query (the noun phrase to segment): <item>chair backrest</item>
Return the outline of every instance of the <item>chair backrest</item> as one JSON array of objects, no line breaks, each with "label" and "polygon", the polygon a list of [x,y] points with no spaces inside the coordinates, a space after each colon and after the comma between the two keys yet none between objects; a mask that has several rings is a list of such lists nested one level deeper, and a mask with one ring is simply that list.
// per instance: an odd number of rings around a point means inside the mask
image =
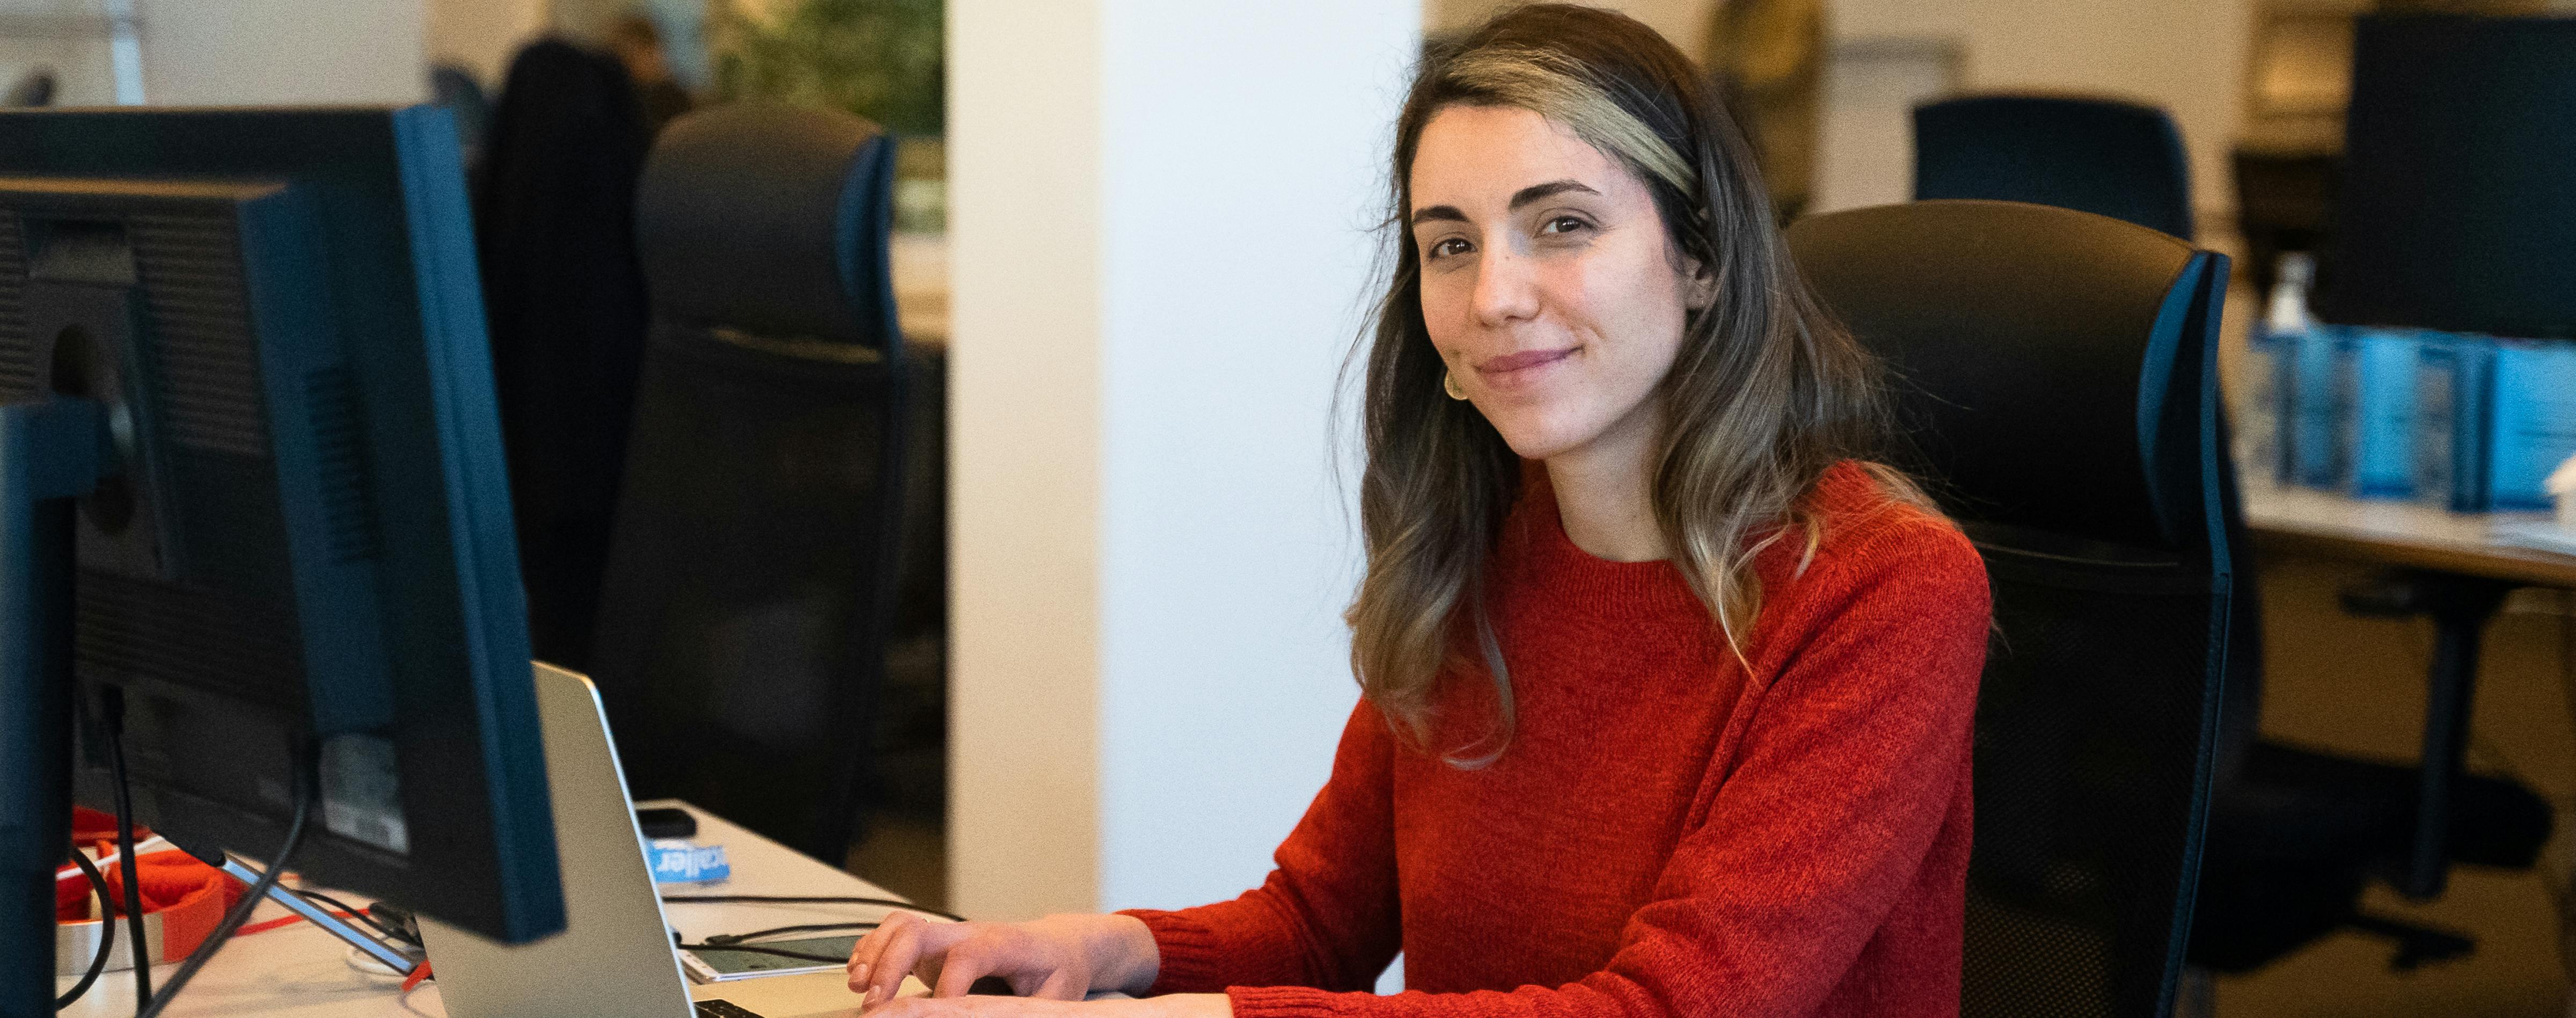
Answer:
[{"label": "chair backrest", "polygon": [[650,143],[627,73],[617,59],[550,38],[528,45],[515,57],[493,116],[477,180],[475,219],[498,400],[535,657],[576,671],[587,669],[611,518],[615,509],[648,325],[648,303],[634,243],[633,216],[637,183]]},{"label": "chair backrest", "polygon": [[2156,232],[2087,213],[2010,202],[1950,201],[1862,209],[1804,219],[1788,234],[1797,262],[1830,307],[1890,366],[1898,418],[1910,446],[1890,456],[1916,473],[1981,550],[1993,585],[1997,630],[1981,685],[1975,753],[1976,832],[1970,872],[1963,1010],[1971,1018],[2169,1014],[2190,924],[2233,618],[2233,491],[2220,430],[2214,354],[2227,261]]},{"label": "chair backrest", "polygon": [[894,140],[848,114],[732,105],[681,116],[663,132],[643,175],[636,216],[640,255],[652,288],[653,323],[593,654],[593,670],[636,795],[683,797],[826,862],[843,862],[863,802],[869,728],[884,668],[893,538],[901,504],[902,348],[887,264]]},{"label": "chair backrest", "polygon": [[1914,109],[1915,196],[1916,200],[1977,199],[2028,202],[2097,213],[2188,239],[2193,236],[2189,167],[2181,137],[2170,117],[2159,108],[2110,99],[2041,95],[1977,95],[1927,103]]}]

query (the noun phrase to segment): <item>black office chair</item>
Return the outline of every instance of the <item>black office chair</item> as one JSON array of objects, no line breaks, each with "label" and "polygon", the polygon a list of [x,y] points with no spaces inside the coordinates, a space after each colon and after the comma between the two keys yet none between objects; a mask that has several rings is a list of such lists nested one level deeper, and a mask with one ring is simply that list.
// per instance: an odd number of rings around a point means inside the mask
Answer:
[{"label": "black office chair", "polygon": [[594,671],[634,794],[683,797],[822,861],[841,865],[859,827],[875,698],[883,679],[895,533],[902,503],[903,354],[888,265],[894,139],[852,115],[762,106],[724,106],[682,116],[662,133],[643,175],[636,215],[639,253],[652,290],[653,323],[593,654]]},{"label": "black office chair", "polygon": [[[1977,844],[1971,871],[1967,1014],[2164,1014],[2182,961],[2226,972],[2251,970],[2340,927],[2393,938],[2401,967],[2466,950],[2464,938],[2361,913],[2358,895],[2372,875],[2399,881],[2414,857],[2416,817],[2426,802],[2443,818],[2435,851],[2443,860],[2527,867],[2549,831],[2546,803],[2509,781],[2462,776],[2419,798],[2424,771],[2259,740],[2260,610],[2211,364],[2226,259],[2101,217],[2005,202],[1931,202],[1821,216],[1790,231],[1802,268],[1866,344],[1890,360],[1912,448],[1898,459],[1918,469],[1986,554],[1995,581],[1999,634],[1980,707]],[[2219,691],[2217,726],[2199,752],[2208,782],[2206,829],[2176,819],[2177,799],[2131,815],[2135,797],[2177,781],[2185,746],[2178,713]],[[2173,858],[2193,858],[2199,878],[2171,873]],[[2181,938],[2148,947],[2158,928]],[[2150,588],[2173,584],[2161,608]]]},{"label": "black office chair", "polygon": [[1979,199],[2026,202],[2087,211],[2130,222],[2188,240],[2194,236],[2189,166],[2181,138],[2171,118],[2159,108],[2110,99],[2041,95],[1976,95],[1931,102],[1914,110],[1915,194],[1916,200]]},{"label": "black office chair", "polygon": [[2219,441],[2214,353],[2227,261],[2159,233],[2081,212],[2014,203],[1949,201],[1871,208],[1807,218],[1788,231],[1795,258],[1824,299],[1891,368],[1910,448],[1890,454],[1921,477],[1986,558],[1998,623],[1980,693],[1975,753],[1976,829],[1969,879],[1963,1012],[1972,1018],[2167,1015],[2183,964],[2211,776],[2217,761],[2221,691],[2235,662],[2236,554],[2224,442]]},{"label": "black office chair", "polygon": [[636,261],[633,225],[637,181],[651,142],[625,71],[615,59],[559,40],[542,40],[517,54],[492,117],[477,183],[475,216],[482,280],[534,656],[580,672],[593,667],[589,655],[647,331],[646,283]]}]

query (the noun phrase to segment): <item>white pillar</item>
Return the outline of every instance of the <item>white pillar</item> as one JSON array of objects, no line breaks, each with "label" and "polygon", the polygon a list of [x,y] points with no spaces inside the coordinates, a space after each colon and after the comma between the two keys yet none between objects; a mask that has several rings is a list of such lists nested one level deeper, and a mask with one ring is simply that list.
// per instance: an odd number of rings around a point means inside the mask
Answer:
[{"label": "white pillar", "polygon": [[1331,469],[1334,380],[1369,302],[1392,116],[1419,39],[1419,6],[1406,2],[1205,3],[1199,0],[950,0],[952,589],[951,872],[953,906],[978,918],[1209,901],[1250,887],[1327,772],[1334,739],[1355,697],[1339,615],[1359,558],[1345,493]]}]

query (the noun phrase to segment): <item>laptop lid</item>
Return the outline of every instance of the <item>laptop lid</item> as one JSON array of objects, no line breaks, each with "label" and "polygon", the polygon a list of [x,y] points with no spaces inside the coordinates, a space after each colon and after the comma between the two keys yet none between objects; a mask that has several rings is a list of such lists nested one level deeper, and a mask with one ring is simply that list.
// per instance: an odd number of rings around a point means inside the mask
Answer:
[{"label": "laptop lid", "polygon": [[533,1015],[693,1018],[690,994],[671,942],[641,834],[595,689],[584,676],[536,662],[535,683],[550,795],[553,803],[567,922],[565,932],[526,945],[503,945],[423,916],[421,931],[446,1012],[453,1018],[522,1018]]}]

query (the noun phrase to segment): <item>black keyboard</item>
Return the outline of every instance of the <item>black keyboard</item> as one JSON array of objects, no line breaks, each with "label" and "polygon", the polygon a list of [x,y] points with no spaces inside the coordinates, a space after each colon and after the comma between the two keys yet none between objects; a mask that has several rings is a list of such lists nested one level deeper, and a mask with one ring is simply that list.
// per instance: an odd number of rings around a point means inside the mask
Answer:
[{"label": "black keyboard", "polygon": [[764,1018],[760,1014],[732,1003],[721,1000],[703,1000],[694,1002],[695,1012],[698,1018]]}]

